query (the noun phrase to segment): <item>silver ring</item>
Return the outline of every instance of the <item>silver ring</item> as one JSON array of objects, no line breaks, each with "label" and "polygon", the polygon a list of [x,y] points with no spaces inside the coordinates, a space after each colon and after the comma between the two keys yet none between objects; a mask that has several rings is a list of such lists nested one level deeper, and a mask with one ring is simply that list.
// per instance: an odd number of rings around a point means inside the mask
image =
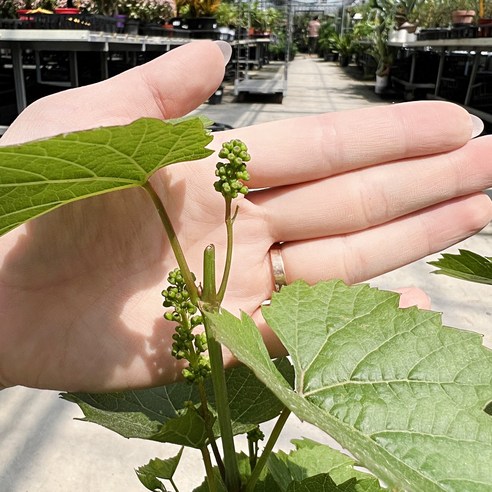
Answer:
[{"label": "silver ring", "polygon": [[270,249],[269,251],[272,268],[275,289],[276,293],[280,291],[281,287],[287,285],[286,275],[285,271],[284,264],[281,252],[281,246],[279,243],[275,243]]}]

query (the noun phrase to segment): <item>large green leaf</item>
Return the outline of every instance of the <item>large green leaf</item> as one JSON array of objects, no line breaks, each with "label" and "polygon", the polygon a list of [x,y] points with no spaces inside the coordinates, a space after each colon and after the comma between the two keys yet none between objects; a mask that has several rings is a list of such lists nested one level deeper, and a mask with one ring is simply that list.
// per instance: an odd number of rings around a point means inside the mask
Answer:
[{"label": "large green leaf", "polygon": [[[83,420],[101,425],[128,438],[156,439],[161,440],[166,436],[171,437],[173,426],[181,423],[175,420],[181,416],[181,410],[185,408],[188,400],[198,404],[200,400],[196,387],[184,382],[157,388],[113,393],[62,393],[62,398],[80,405],[85,417]],[[257,378],[247,367],[241,366],[226,370],[226,380],[230,403],[231,416],[234,434],[245,433],[256,425],[275,418],[285,406]],[[287,358],[275,360],[275,365],[284,377],[293,383],[293,370]],[[209,380],[206,386],[207,393],[212,410],[214,406],[213,390]],[[156,437],[162,426],[166,425],[166,432]],[[215,431],[219,435],[218,425]]]},{"label": "large green leaf", "polygon": [[205,147],[213,140],[200,118],[191,118],[175,122],[165,122],[155,119],[140,119],[126,126],[109,127],[72,133],[14,146],[0,147],[0,234],[4,234],[24,222],[69,202],[99,194],[143,185],[156,170],[173,163],[204,158],[213,152]]},{"label": "large green leaf", "polygon": [[254,370],[257,375],[297,416],[318,426],[336,439],[365,466],[388,484],[409,491],[492,491],[492,418],[483,410],[492,399],[492,351],[482,346],[479,335],[442,326],[439,314],[414,308],[398,309],[398,294],[372,289],[366,285],[349,287],[338,280],[311,286],[298,281],[273,296],[271,307],[264,310],[265,318],[290,353],[296,370],[296,391],[292,390],[273,365],[254,322],[244,314],[240,320],[226,312],[208,315],[217,339],[229,348],[237,358]]},{"label": "large green leaf", "polygon": [[156,388],[115,393],[65,393],[60,396],[64,399],[78,404],[85,416],[83,420],[101,425],[127,438],[133,438],[152,439],[162,426],[170,420],[175,419],[180,416],[179,410],[184,409],[188,400],[198,402],[198,397],[194,388],[188,384],[183,383]]},{"label": "large green leaf", "polygon": [[288,454],[282,451],[272,454],[269,459],[268,466],[271,473],[283,492],[285,492],[293,481],[301,482],[310,477],[325,474],[329,474],[335,485],[340,485],[354,478],[356,482],[363,480],[367,484],[371,482],[374,489],[382,491],[376,478],[354,468],[355,460],[343,453],[327,446],[308,439],[297,439],[292,441],[296,448]]},{"label": "large green leaf", "polygon": [[458,254],[443,253],[441,258],[435,261],[428,262],[439,269],[431,273],[439,274],[443,274],[448,276],[475,282],[492,285],[492,258],[484,257],[473,252],[461,249]]}]

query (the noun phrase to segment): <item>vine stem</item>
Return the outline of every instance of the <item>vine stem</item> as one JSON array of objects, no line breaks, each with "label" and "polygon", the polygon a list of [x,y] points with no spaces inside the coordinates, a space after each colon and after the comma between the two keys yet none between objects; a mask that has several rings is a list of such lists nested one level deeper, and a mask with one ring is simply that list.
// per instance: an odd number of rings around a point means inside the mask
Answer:
[{"label": "vine stem", "polygon": [[[239,471],[236,456],[233,431],[232,431],[230,410],[229,406],[221,345],[216,340],[212,335],[205,315],[203,320],[206,332],[211,369],[211,375],[216,403],[217,414],[221,435],[224,456],[225,478],[226,487],[228,491],[233,492],[239,491],[241,485]],[[204,252],[204,259],[203,268],[204,270],[203,281],[202,309],[206,310],[217,310],[219,306],[216,292],[215,271],[215,249],[213,245],[209,245]]]},{"label": "vine stem", "polygon": [[179,490],[172,477],[169,480],[175,491],[175,492],[179,492]]},{"label": "vine stem", "polygon": [[219,305],[220,305],[224,297],[230,273],[232,263],[233,245],[233,229],[234,217],[231,217],[231,212],[232,198],[225,198],[225,219],[227,238],[226,260],[225,262],[224,271],[221,283],[219,290],[217,294],[217,301]]},{"label": "vine stem", "polygon": [[160,198],[149,181],[145,181],[143,188],[150,196],[163,225],[171,246],[186,284],[192,303],[197,306],[199,301],[199,297],[198,290],[195,284],[193,276],[190,270],[173,226],[165,208]]},{"label": "vine stem", "polygon": [[209,492],[217,492],[217,485],[215,480],[215,476],[212,463],[211,461],[209,452],[207,447],[205,446],[200,449],[204,463],[206,471],[207,481]]},{"label": "vine stem", "polygon": [[216,443],[215,436],[213,432],[213,426],[210,419],[210,412],[208,408],[208,403],[205,388],[203,383],[199,383],[198,386],[200,398],[201,403],[203,410],[202,416],[205,422],[205,426],[210,444],[219,470],[222,477],[225,478],[225,470],[219,450]]},{"label": "vine stem", "polygon": [[[179,266],[192,302],[195,306],[199,306],[199,294],[192,274],[187,263],[185,256],[173,226],[162,201],[154,189],[149,181],[144,183],[143,187],[150,197],[160,218]],[[209,452],[205,445],[201,451],[207,474],[207,481],[209,485],[209,491],[214,492],[217,490],[213,468]],[[217,454],[219,470],[223,465],[220,459],[220,455],[216,446],[215,440],[211,439],[212,448]],[[204,412],[208,412],[208,408],[205,397],[201,404],[204,405]],[[209,419],[205,418],[206,423]],[[210,431],[213,435],[213,431]]]},{"label": "vine stem", "polygon": [[278,419],[269,437],[262,454],[253,470],[244,490],[246,492],[253,492],[257,481],[262,471],[266,464],[268,459],[279,436],[291,412],[288,408],[285,407],[280,414]]}]

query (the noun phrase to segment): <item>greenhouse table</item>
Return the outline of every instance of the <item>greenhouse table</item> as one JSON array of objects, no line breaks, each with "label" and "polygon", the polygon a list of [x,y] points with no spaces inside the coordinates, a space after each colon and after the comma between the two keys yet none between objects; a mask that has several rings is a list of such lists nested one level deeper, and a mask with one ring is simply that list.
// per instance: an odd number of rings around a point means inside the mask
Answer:
[{"label": "greenhouse table", "polygon": [[0,49],[6,49],[11,51],[17,106],[19,112],[23,111],[27,104],[22,57],[23,50],[30,49],[37,53],[41,51],[62,51],[69,52],[71,81],[70,85],[74,87],[78,85],[77,63],[76,62],[77,52],[84,51],[91,51],[100,53],[103,78],[107,78],[108,71],[107,66],[107,52],[134,52],[155,51],[166,52],[173,48],[194,40],[187,38],[172,38],[97,32],[93,32],[85,30],[65,30],[5,29],[0,31]]},{"label": "greenhouse table", "polygon": [[469,53],[473,55],[473,61],[469,76],[466,94],[463,105],[483,118],[492,121],[492,115],[478,111],[469,107],[476,79],[481,55],[485,53],[492,52],[492,38],[462,38],[452,39],[422,40],[404,43],[398,42],[390,42],[388,45],[413,51],[410,72],[409,80],[407,81],[396,79],[396,81],[402,83],[405,87],[410,89],[419,88],[420,84],[414,82],[416,66],[416,51],[421,50],[428,51],[432,50],[438,52],[440,56],[438,69],[435,84],[425,84],[430,88],[434,87],[434,97],[439,99],[439,92],[443,77],[444,65],[446,53],[460,51]]}]

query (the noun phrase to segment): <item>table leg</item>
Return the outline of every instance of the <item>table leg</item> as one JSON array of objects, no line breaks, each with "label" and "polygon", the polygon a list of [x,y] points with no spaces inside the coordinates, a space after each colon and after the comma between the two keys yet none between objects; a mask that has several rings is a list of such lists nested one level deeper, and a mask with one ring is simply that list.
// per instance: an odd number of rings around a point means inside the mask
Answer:
[{"label": "table leg", "polygon": [[104,51],[100,53],[100,64],[101,76],[101,80],[105,80],[109,78],[108,63],[108,53]]},{"label": "table leg", "polygon": [[435,90],[434,94],[437,96],[439,95],[439,92],[443,74],[444,70],[445,56],[445,49],[440,50],[440,56],[438,70],[436,81]]},{"label": "table leg", "polygon": [[475,82],[476,76],[478,69],[481,53],[479,50],[476,50],[475,53],[472,69],[469,79],[469,81],[466,95],[464,103],[465,107],[469,105],[471,100],[473,88],[473,86]]},{"label": "table leg", "polygon": [[19,114],[21,112],[26,108],[27,104],[24,76],[22,60],[22,51],[21,47],[19,43],[13,43],[11,49],[13,69],[15,90],[16,96],[17,108]]},{"label": "table leg", "polygon": [[78,65],[77,60],[77,53],[74,51],[70,51],[69,54],[69,59],[70,79],[70,83],[71,87],[79,87]]}]

